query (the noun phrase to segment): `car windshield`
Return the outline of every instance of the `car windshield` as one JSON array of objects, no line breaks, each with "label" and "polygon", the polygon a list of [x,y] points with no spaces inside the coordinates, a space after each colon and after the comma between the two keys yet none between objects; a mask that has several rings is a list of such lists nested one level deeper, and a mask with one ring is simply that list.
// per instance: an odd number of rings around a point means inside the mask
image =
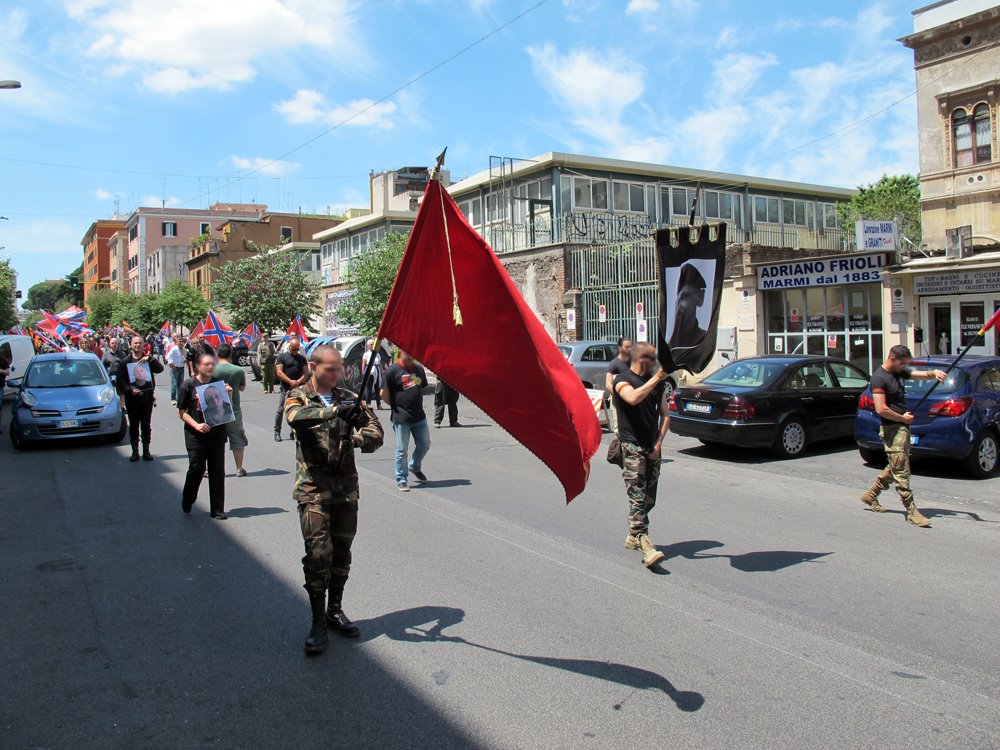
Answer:
[{"label": "car windshield", "polygon": [[778,363],[758,360],[738,361],[728,365],[701,381],[705,384],[742,387],[760,387],[774,378],[783,370],[784,365]]},{"label": "car windshield", "polygon": [[77,360],[55,360],[36,362],[32,364],[26,376],[25,386],[29,388],[60,388],[94,386],[104,385],[108,380],[103,365],[95,359],[81,359]]},{"label": "car windshield", "polygon": [[[969,376],[966,371],[957,368],[948,373],[947,379],[938,385],[934,392],[943,395],[953,393],[961,389],[967,384]],[[930,379],[907,379],[904,384],[907,396],[921,396],[927,393],[936,381],[931,377]],[[914,364],[911,369],[915,371],[922,372],[934,369],[947,369],[943,366],[937,366],[921,364]]]}]

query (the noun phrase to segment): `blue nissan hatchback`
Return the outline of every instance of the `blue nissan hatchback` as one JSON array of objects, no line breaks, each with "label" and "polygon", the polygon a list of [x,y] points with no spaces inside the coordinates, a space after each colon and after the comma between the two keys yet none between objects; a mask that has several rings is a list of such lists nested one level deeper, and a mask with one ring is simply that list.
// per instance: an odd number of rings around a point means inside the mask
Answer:
[{"label": "blue nissan hatchback", "polygon": [[[915,418],[911,428],[911,453],[914,457],[935,456],[961,460],[968,473],[977,478],[985,478],[994,474],[1000,462],[1000,357],[968,357],[963,359],[914,414]],[[879,433],[880,420],[875,413],[871,390],[867,389],[860,397],[855,425],[855,437],[861,457],[868,463],[879,463],[885,460]],[[922,379],[905,381],[907,407],[911,411],[936,381]],[[955,357],[931,357],[913,361],[913,370],[938,369],[947,370]]]}]

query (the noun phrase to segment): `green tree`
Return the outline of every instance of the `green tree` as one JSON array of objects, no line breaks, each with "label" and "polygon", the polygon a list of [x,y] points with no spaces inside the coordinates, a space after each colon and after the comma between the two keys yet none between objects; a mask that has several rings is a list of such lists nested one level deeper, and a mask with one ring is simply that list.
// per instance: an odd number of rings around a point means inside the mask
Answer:
[{"label": "green tree", "polygon": [[229,312],[232,329],[238,330],[255,321],[268,330],[284,329],[297,313],[306,319],[319,310],[320,286],[299,270],[299,258],[293,253],[268,253],[269,248],[259,245],[257,255],[229,262],[220,268],[211,287],[212,299]]},{"label": "green tree", "polygon": [[161,323],[158,302],[158,295],[154,292],[146,292],[138,295],[130,294],[119,294],[113,303],[110,324],[115,325],[126,323],[138,332],[144,334],[149,330],[159,330]]},{"label": "green tree", "polygon": [[44,281],[35,284],[30,287],[26,296],[22,304],[22,308],[26,310],[53,310],[57,302],[62,295],[62,283],[48,282]]},{"label": "green tree", "polygon": [[182,280],[176,279],[169,282],[159,294],[158,305],[160,324],[168,320],[173,324],[193,328],[199,321],[204,319],[208,310],[208,303],[199,291],[194,287]]},{"label": "green tree", "polygon": [[369,336],[376,335],[398,271],[408,239],[408,234],[390,233],[370,245],[367,251],[353,258],[350,262],[345,282],[347,286],[355,290],[355,294],[343,301],[337,308],[336,315],[341,323],[358,327],[362,335]]},{"label": "green tree", "polygon": [[838,210],[843,227],[850,231],[857,220],[869,220],[896,221],[899,232],[909,240],[919,246],[921,238],[920,191],[918,176],[903,174],[894,176],[884,175],[875,183],[858,187],[858,192],[848,203],[839,205]]},{"label": "green tree", "polygon": [[114,306],[117,299],[123,293],[114,289],[101,288],[91,291],[87,298],[87,305],[88,311],[87,322],[93,327],[103,328],[112,324],[112,315]]},{"label": "green tree", "polygon": [[8,259],[0,261],[0,331],[5,331],[18,324],[18,320],[15,309],[16,299],[16,283],[15,274]]}]

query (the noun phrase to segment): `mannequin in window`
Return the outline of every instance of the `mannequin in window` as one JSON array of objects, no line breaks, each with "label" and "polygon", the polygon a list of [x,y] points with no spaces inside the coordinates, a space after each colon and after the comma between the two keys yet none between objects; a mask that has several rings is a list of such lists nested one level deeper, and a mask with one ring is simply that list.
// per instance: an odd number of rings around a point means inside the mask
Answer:
[{"label": "mannequin in window", "polygon": [[947,331],[942,331],[938,341],[938,354],[942,355],[946,355],[950,353],[950,340]]}]

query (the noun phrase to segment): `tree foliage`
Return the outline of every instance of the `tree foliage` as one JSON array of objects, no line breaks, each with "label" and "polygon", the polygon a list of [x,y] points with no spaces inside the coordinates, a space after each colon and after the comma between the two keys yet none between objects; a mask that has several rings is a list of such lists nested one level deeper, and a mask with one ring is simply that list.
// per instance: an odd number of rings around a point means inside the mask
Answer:
[{"label": "tree foliage", "polygon": [[73,271],[66,277],[76,277],[78,286],[74,289],[68,280],[64,279],[40,282],[31,286],[21,307],[26,310],[51,310],[58,313],[67,307],[74,305],[83,306],[83,268],[82,264]]},{"label": "tree foliage", "polygon": [[112,324],[111,320],[116,299],[123,293],[113,289],[100,288],[90,292],[86,301],[88,312],[87,321],[92,327],[101,328],[106,327]]},{"label": "tree foliage", "polygon": [[849,231],[857,220],[869,220],[896,221],[900,233],[913,243],[919,246],[921,238],[920,191],[918,176],[904,174],[894,176],[884,175],[875,183],[858,187],[858,192],[848,203],[837,206],[843,227]]},{"label": "tree foliage", "polygon": [[0,330],[5,331],[17,324],[18,320],[15,309],[16,296],[16,281],[14,271],[10,265],[10,260],[0,260]]},{"label": "tree foliage", "polygon": [[336,315],[339,321],[344,324],[358,327],[362,335],[374,336],[377,332],[402,259],[409,234],[390,233],[370,245],[368,250],[352,259],[349,265],[345,283],[356,292],[337,307]]},{"label": "tree foliage", "polygon": [[163,322],[160,318],[158,295],[154,292],[146,292],[138,295],[123,293],[117,295],[113,303],[110,324],[114,326],[125,323],[138,332],[144,334],[150,330],[158,330]]},{"label": "tree foliage", "polygon": [[194,287],[180,279],[176,279],[168,282],[158,296],[158,308],[160,321],[157,327],[165,321],[169,320],[174,324],[192,328],[196,326],[199,321],[204,319],[208,310],[208,304],[200,292]]},{"label": "tree foliage", "polygon": [[211,287],[212,299],[224,307],[229,314],[232,328],[238,330],[255,321],[268,330],[284,329],[297,313],[305,320],[319,310],[320,286],[299,270],[299,258],[293,253],[269,253],[270,248],[259,246],[257,255],[226,263],[219,271]]}]

